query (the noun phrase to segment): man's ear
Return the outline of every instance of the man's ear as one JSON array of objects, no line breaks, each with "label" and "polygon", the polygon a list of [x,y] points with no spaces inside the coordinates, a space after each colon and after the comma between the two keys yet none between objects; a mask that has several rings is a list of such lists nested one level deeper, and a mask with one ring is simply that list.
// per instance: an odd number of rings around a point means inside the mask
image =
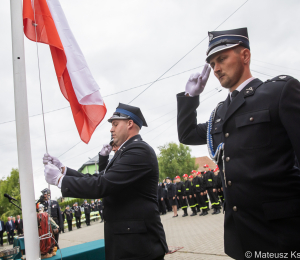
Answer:
[{"label": "man's ear", "polygon": [[133,120],[129,119],[127,123],[128,125],[128,129],[132,129],[134,127],[134,123]]},{"label": "man's ear", "polygon": [[244,64],[245,64],[249,63],[250,65],[251,54],[250,50],[246,48],[241,51],[241,52]]}]

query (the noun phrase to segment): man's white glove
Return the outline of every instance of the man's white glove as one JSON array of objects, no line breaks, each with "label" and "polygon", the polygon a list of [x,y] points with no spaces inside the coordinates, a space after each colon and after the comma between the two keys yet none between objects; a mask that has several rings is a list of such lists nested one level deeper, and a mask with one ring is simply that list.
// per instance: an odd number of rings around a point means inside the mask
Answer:
[{"label": "man's white glove", "polygon": [[192,97],[199,95],[203,92],[204,89],[210,74],[211,68],[209,65],[210,64],[205,64],[205,65],[201,74],[199,73],[192,74],[189,79],[186,85],[185,90],[185,94],[187,94]]},{"label": "man's white glove", "polygon": [[49,184],[53,185],[58,186],[59,179],[64,176],[58,168],[54,165],[50,163],[46,164],[48,165],[45,165],[44,173],[46,182]]},{"label": "man's white glove", "polygon": [[104,144],[106,145],[103,145],[103,147],[100,152],[100,155],[103,156],[108,156],[112,150],[112,146],[108,144]]},{"label": "man's white glove", "polygon": [[[59,159],[48,154],[44,154],[43,160],[43,164],[48,165],[46,164],[50,163],[54,165],[59,169],[61,170],[64,166],[66,168],[59,160]],[[66,171],[65,170],[63,174],[65,175]]]}]

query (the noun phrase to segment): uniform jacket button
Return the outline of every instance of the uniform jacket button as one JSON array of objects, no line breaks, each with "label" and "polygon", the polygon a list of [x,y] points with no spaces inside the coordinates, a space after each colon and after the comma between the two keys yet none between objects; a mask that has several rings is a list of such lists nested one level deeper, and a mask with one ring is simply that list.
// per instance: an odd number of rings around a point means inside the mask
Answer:
[{"label": "uniform jacket button", "polygon": [[251,118],[249,119],[251,122],[255,120],[254,119],[253,117],[249,117]]},{"label": "uniform jacket button", "polygon": [[233,211],[237,211],[237,207],[235,205],[233,208]]},{"label": "uniform jacket button", "polygon": [[226,157],[226,162],[229,162],[230,161],[230,157]]},{"label": "uniform jacket button", "polygon": [[227,139],[229,137],[229,133],[226,133],[225,136]]},{"label": "uniform jacket button", "polygon": [[130,231],[130,228],[128,228],[128,231]]},{"label": "uniform jacket button", "polygon": [[64,189],[67,191],[69,191],[69,188]]},{"label": "uniform jacket button", "polygon": [[228,186],[231,186],[232,185],[231,181],[228,181]]}]

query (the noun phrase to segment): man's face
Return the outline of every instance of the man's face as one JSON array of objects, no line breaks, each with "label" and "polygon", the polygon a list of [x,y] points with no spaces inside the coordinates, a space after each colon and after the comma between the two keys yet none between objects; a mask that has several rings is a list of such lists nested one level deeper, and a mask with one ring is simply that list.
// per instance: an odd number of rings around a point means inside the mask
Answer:
[{"label": "man's face", "polygon": [[13,217],[13,221],[15,221],[15,217]]},{"label": "man's face", "polygon": [[20,219],[20,215],[19,216],[18,214],[17,219]]},{"label": "man's face", "polygon": [[6,219],[9,221],[12,219],[9,217]]},{"label": "man's face", "polygon": [[188,177],[184,177],[184,180],[187,181]]},{"label": "man's face", "polygon": [[129,125],[129,121],[133,121],[131,120],[124,120],[118,119],[120,120],[113,120],[112,123],[112,127],[110,131],[114,140],[115,141],[113,141],[116,146],[120,146],[121,145],[127,140],[128,136]]},{"label": "man's face", "polygon": [[170,179],[166,179],[166,182],[169,183],[172,181]]},{"label": "man's face", "polygon": [[237,53],[234,49],[236,48],[232,48],[217,53],[213,55],[210,59],[210,65],[212,68],[214,72],[214,74],[217,78],[222,86],[223,87],[228,89],[232,87],[236,84],[237,84],[241,77],[244,71],[244,65],[241,59],[241,57],[239,53]]},{"label": "man's face", "polygon": [[196,171],[195,173],[192,174],[194,178],[195,177],[197,176],[197,175]]}]

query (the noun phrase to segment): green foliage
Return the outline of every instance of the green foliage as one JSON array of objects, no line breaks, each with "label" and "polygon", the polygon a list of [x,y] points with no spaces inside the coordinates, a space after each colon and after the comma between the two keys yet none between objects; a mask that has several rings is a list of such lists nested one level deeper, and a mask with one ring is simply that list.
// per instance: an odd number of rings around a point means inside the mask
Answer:
[{"label": "green foliage", "polygon": [[18,169],[12,169],[11,173],[10,174],[6,179],[4,177],[0,182],[0,212],[1,220],[5,222],[7,221],[7,217],[10,216],[14,216],[21,215],[21,210],[9,203],[8,199],[4,197],[5,192],[19,201],[14,203],[18,204],[17,205],[21,206],[20,184],[19,181],[19,173]]},{"label": "green foliage", "polygon": [[177,145],[177,144],[171,142],[159,147],[160,153],[158,157],[158,161],[160,174],[159,180],[161,181],[167,177],[173,178],[178,175],[182,177],[183,174],[189,174],[193,169],[197,169],[199,167],[195,163],[195,158],[192,158],[190,152],[192,151],[189,147],[182,144]]}]

